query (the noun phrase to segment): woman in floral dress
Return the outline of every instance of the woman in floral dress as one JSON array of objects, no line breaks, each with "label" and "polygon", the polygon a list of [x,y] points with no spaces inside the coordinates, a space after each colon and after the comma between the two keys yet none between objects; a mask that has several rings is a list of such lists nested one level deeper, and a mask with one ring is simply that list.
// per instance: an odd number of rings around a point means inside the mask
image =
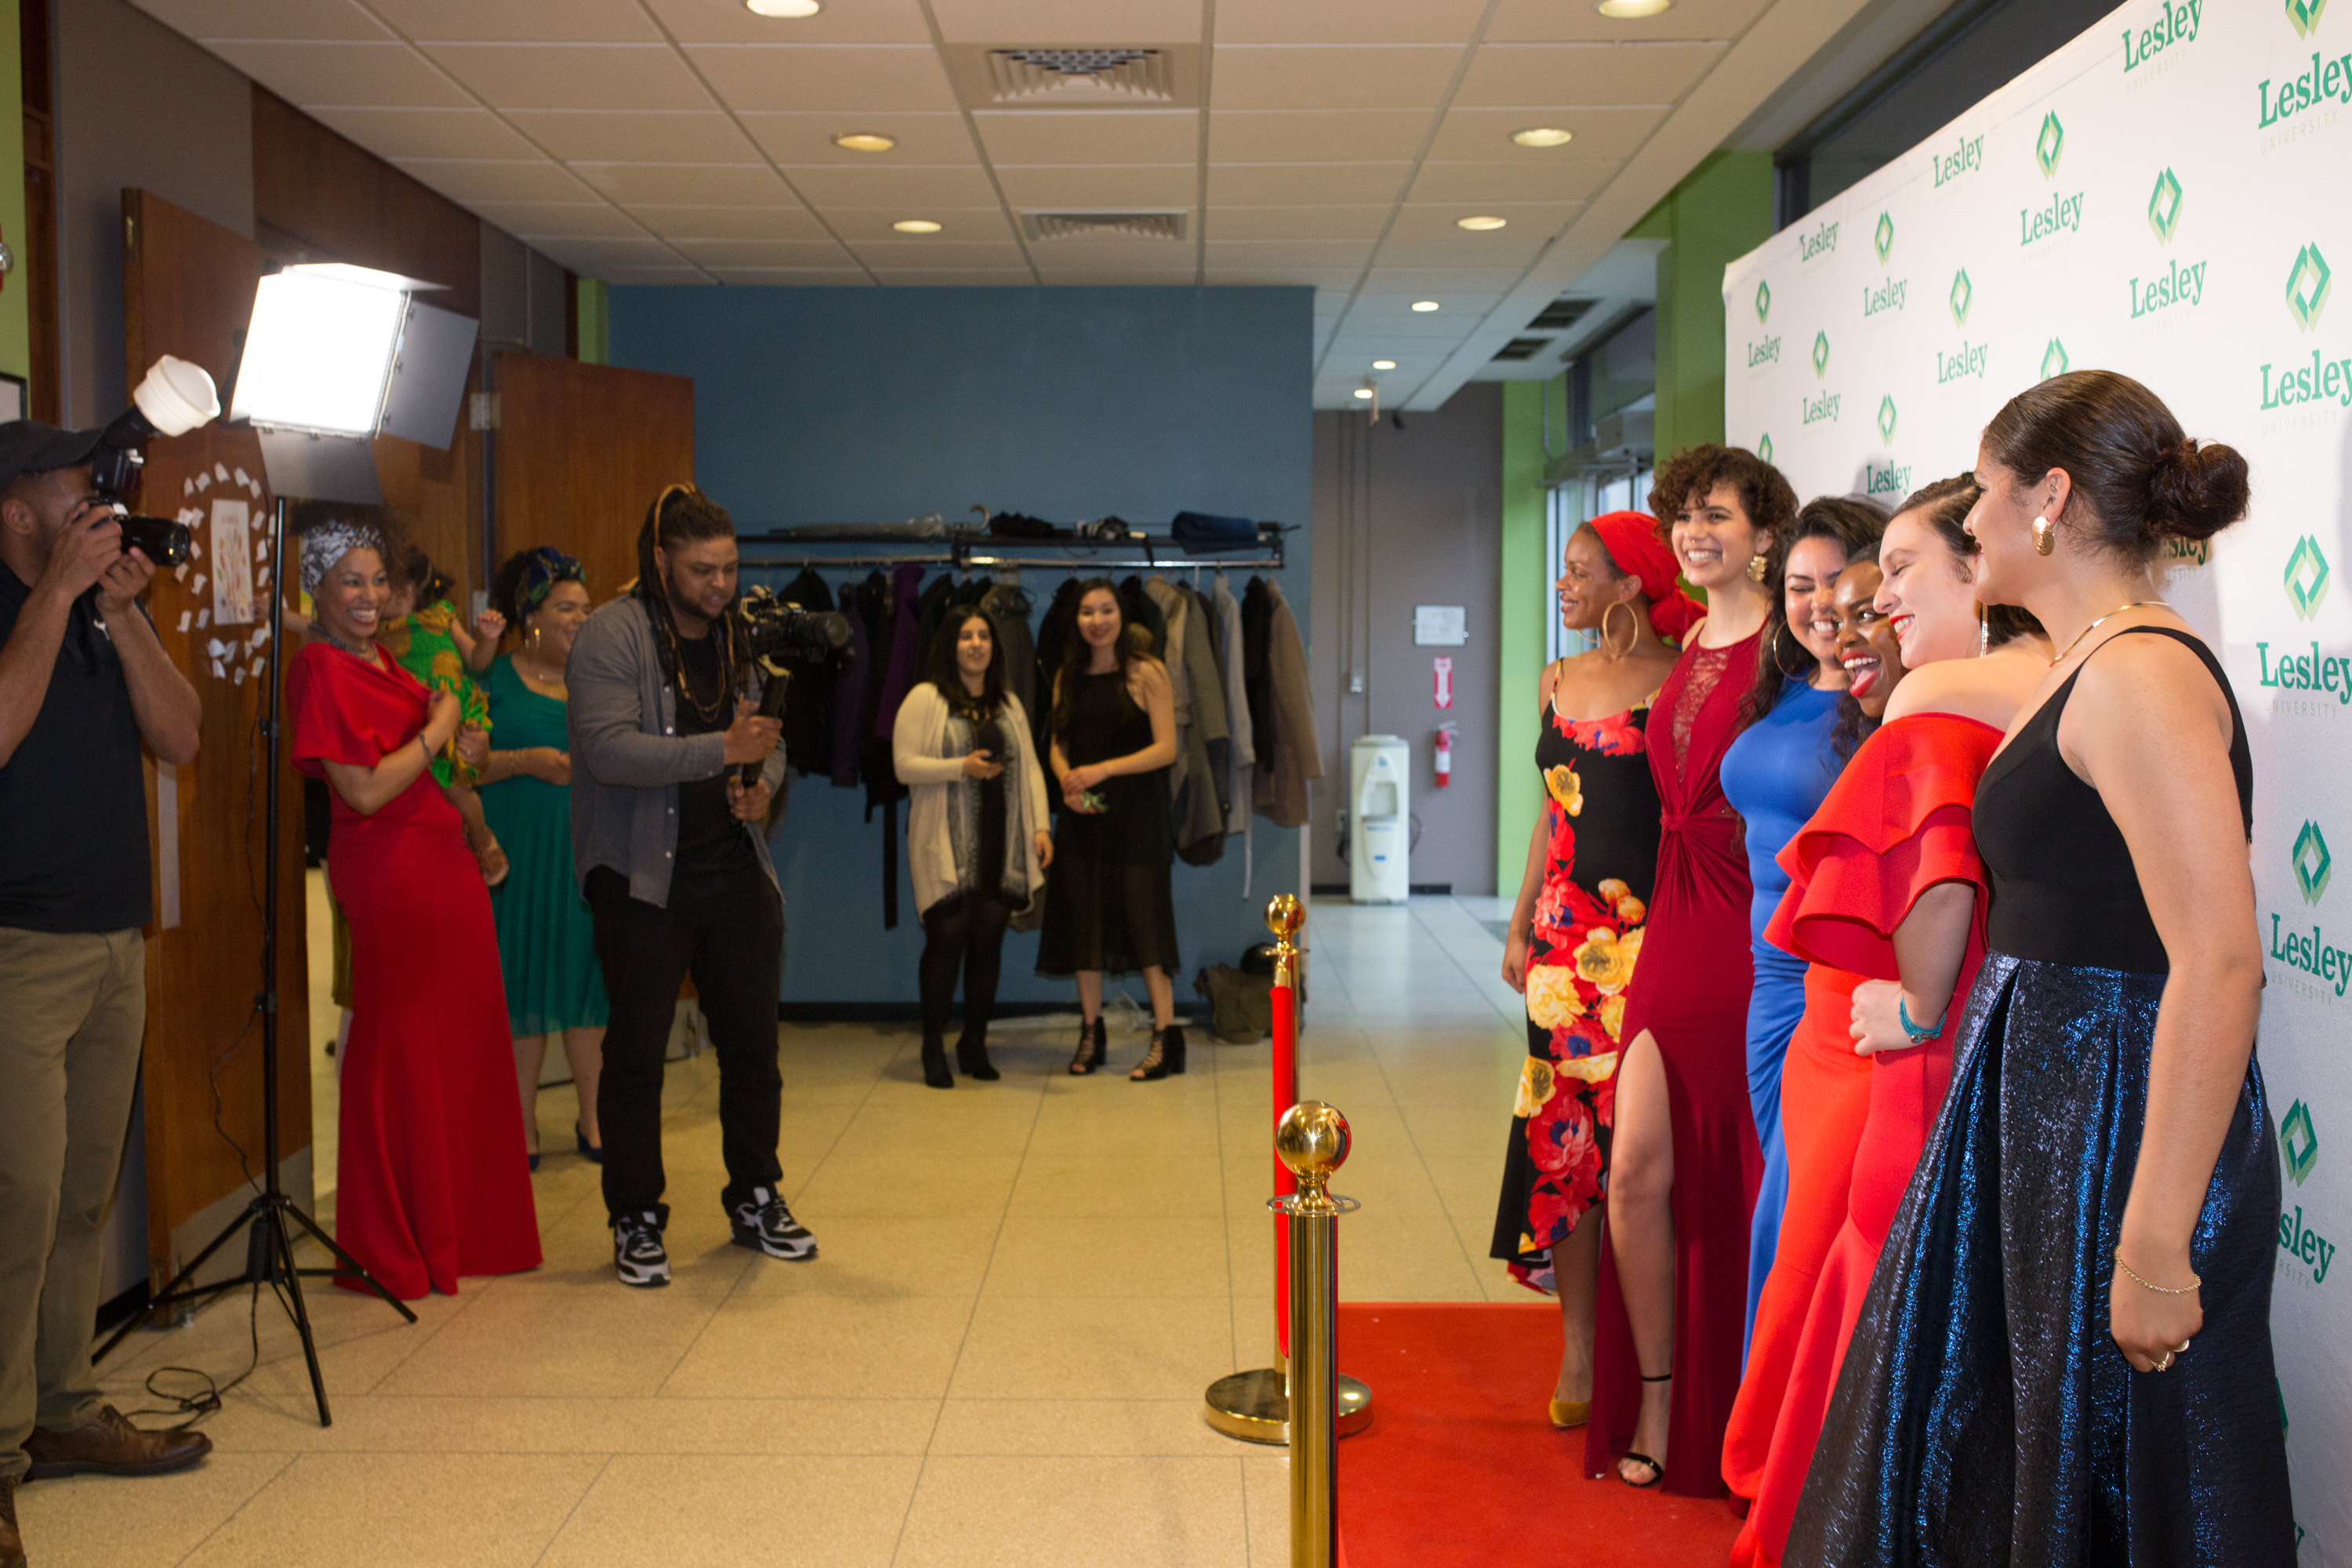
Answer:
[{"label": "woman in floral dress", "polygon": [[1624,994],[1637,957],[1658,853],[1659,802],[1643,749],[1649,699],[1677,657],[1663,638],[1678,634],[1699,612],[1675,585],[1675,565],[1646,513],[1610,513],[1577,530],[1567,544],[1557,592],[1564,626],[1597,633],[1599,647],[1547,667],[1541,682],[1542,721],[1535,756],[1546,790],[1507,938],[1503,977],[1527,997],[1528,1054],[1520,1080],[1491,1253],[1528,1288],[1558,1295],[1563,1312],[1563,1355],[1549,1410],[1555,1426],[1571,1427],[1587,1419],[1600,1221]]}]

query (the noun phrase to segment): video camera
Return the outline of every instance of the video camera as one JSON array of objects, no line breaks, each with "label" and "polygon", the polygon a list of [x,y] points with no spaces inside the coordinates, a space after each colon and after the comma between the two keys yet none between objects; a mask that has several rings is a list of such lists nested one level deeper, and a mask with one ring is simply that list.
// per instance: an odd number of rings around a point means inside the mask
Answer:
[{"label": "video camera", "polygon": [[737,607],[745,626],[749,648],[752,656],[774,665],[816,666],[831,660],[849,641],[851,633],[848,619],[839,613],[809,611],[778,598],[764,585],[750,588],[742,595]]},{"label": "video camera", "polygon": [[210,422],[221,412],[213,381],[202,367],[168,354],[156,362],[133,395],[133,405],[105,427],[89,459],[93,489],[115,508],[125,553],[135,546],[159,567],[177,566],[192,558],[192,530],[174,520],[127,512],[128,502],[139,486],[143,468],[143,445],[159,435],[180,435]]}]

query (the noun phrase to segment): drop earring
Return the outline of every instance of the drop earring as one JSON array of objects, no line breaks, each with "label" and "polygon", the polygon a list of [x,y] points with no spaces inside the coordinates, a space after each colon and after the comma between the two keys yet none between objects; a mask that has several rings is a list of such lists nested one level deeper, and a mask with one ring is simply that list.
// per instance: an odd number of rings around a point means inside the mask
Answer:
[{"label": "drop earring", "polygon": [[1752,555],[1747,568],[1747,576],[1752,583],[1760,584],[1765,582],[1769,572],[1769,561],[1768,554],[1759,552]]},{"label": "drop earring", "polygon": [[1990,650],[1990,631],[1989,612],[1986,606],[1979,603],[1979,657],[1983,657]]},{"label": "drop earring", "polygon": [[2054,526],[2046,516],[2037,515],[2032,525],[2032,544],[2036,553],[2045,557],[2051,555],[2054,549]]}]

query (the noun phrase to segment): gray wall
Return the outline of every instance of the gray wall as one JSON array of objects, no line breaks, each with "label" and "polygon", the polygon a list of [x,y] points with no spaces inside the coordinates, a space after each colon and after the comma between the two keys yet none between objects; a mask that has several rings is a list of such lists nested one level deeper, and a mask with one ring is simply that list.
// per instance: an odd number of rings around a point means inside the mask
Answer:
[{"label": "gray wall", "polygon": [[[1501,385],[1473,382],[1438,410],[1370,422],[1362,412],[1325,412],[1315,416],[1313,528],[1313,639],[1309,656],[1327,778],[1314,795],[1312,879],[1318,884],[1345,882],[1348,872],[1337,851],[1335,811],[1347,804],[1349,747],[1369,733],[1400,734],[1412,745],[1412,810],[1422,829],[1410,863],[1413,884],[1450,884],[1458,895],[1495,891],[1496,742],[1492,720],[1498,680]],[[1469,644],[1454,649],[1415,646],[1412,637],[1416,605],[1463,605]],[[1433,789],[1433,754],[1435,728],[1449,720],[1458,724],[1450,788]],[[1433,707],[1433,658],[1453,659],[1454,707],[1443,712]],[[1365,689],[1349,689],[1357,671]]]}]

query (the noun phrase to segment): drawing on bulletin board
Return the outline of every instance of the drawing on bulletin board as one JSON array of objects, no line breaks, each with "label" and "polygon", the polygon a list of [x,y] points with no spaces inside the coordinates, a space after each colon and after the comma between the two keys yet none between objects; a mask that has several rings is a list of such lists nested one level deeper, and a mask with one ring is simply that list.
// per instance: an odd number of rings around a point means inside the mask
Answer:
[{"label": "drawing on bulletin board", "polygon": [[255,619],[249,503],[242,498],[219,497],[211,503],[211,533],[214,626],[249,624]]}]

